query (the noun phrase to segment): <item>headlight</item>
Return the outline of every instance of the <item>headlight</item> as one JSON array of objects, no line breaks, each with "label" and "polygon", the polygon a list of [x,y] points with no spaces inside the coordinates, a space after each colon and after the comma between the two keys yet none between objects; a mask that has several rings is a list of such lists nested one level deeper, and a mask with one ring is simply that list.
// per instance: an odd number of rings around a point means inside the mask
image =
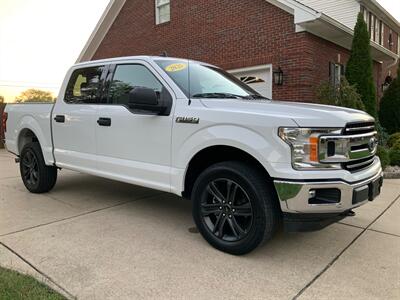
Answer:
[{"label": "headlight", "polygon": [[319,138],[321,135],[340,134],[342,129],[340,128],[279,128],[279,136],[291,147],[292,165],[294,169],[299,170],[329,169],[339,169],[341,168],[340,164],[323,164],[319,162]]}]

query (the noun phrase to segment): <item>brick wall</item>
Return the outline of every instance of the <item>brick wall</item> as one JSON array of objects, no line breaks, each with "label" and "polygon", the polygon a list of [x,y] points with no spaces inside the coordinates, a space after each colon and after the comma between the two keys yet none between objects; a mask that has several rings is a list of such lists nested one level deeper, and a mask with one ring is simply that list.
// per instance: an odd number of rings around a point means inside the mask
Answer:
[{"label": "brick wall", "polygon": [[92,59],[134,55],[158,55],[165,50],[171,56],[194,59],[211,63],[226,69],[231,69],[272,63],[275,69],[280,66],[284,73],[284,86],[273,86],[273,98],[277,100],[315,101],[315,91],[318,84],[329,77],[329,61],[338,62],[338,53],[343,64],[348,60],[349,51],[334,44],[305,32],[296,34],[292,15],[263,0],[220,0],[211,2],[206,0],[187,1],[171,1],[171,22],[155,25],[155,15],[154,0],[129,0],[124,6]]}]

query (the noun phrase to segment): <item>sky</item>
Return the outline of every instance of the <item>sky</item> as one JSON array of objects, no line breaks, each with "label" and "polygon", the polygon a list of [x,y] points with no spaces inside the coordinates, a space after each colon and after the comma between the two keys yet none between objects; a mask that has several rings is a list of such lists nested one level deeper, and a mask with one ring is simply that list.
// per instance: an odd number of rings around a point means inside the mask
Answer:
[{"label": "sky", "polygon": [[6,101],[11,102],[19,93],[28,88],[38,88],[50,91],[56,95],[68,68],[74,64],[110,0],[0,0],[0,95],[4,96]]},{"label": "sky", "polygon": [[[68,68],[76,62],[76,60],[110,0],[0,0],[0,94],[5,97],[6,102],[12,102],[19,93],[28,88],[37,88],[47,90],[57,94]],[[380,4],[400,21],[400,0],[377,0]]]}]

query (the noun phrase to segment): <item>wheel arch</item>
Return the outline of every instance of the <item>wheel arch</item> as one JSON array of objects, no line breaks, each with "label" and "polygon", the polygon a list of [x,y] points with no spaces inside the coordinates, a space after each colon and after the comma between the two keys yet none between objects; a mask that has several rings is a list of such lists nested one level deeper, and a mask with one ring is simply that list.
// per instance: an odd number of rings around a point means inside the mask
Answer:
[{"label": "wheel arch", "polygon": [[50,124],[48,124],[49,128],[42,129],[41,125],[42,126],[48,125],[44,121],[39,123],[33,116],[29,115],[25,115],[20,121],[17,127],[16,133],[15,146],[16,154],[20,155],[23,148],[27,143],[32,142],[38,142],[47,165],[51,165],[54,161],[52,153],[51,132],[50,128]]},{"label": "wheel arch", "polygon": [[20,132],[18,136],[17,142],[18,152],[20,154],[22,150],[25,146],[26,145],[32,142],[38,142],[40,146],[40,142],[36,134],[31,129],[27,128],[23,128]]},{"label": "wheel arch", "polygon": [[232,161],[234,160],[247,162],[256,168],[265,175],[266,181],[272,181],[271,177],[267,170],[258,159],[248,152],[234,146],[222,145],[212,145],[214,146],[209,146],[197,152],[190,160],[187,166],[184,176],[184,180],[182,196],[186,198],[190,198],[193,185],[198,176],[207,168],[213,164],[225,161]]}]

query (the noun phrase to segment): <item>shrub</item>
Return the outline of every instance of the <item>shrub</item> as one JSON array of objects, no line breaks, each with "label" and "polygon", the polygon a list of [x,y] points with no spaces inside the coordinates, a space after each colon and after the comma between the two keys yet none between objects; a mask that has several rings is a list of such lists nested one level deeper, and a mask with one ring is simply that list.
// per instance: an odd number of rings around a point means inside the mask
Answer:
[{"label": "shrub", "polygon": [[397,132],[397,133],[390,135],[387,141],[387,146],[390,148],[394,146],[397,142],[400,142],[400,132]]},{"label": "shrub", "polygon": [[389,153],[387,149],[381,146],[378,146],[377,153],[377,155],[380,159],[382,167],[382,169],[384,169],[390,164],[390,160]]},{"label": "shrub", "polygon": [[394,80],[392,82],[386,91],[385,91],[380,103],[379,118],[382,125],[386,128],[389,133],[394,133],[400,131],[400,66],[399,64],[397,78]]},{"label": "shrub", "polygon": [[374,117],[376,117],[376,91],[373,76],[373,69],[370,42],[370,36],[366,22],[364,20],[363,15],[361,12],[358,16],[357,22],[355,26],[351,52],[349,60],[347,64],[346,73],[346,78],[351,85],[355,85],[358,92],[361,96],[361,99],[365,106],[367,112]]},{"label": "shrub", "polygon": [[380,124],[379,120],[376,121],[376,127],[375,125],[378,135],[378,142],[380,146],[386,147],[388,144],[388,142],[389,136],[385,128]]},{"label": "shrub", "polygon": [[399,144],[399,149],[391,149],[389,153],[390,160],[390,164],[400,166],[400,146]]},{"label": "shrub", "polygon": [[339,106],[361,110],[366,110],[357,91],[355,87],[350,85],[344,76],[341,81],[339,86],[334,86],[328,82],[324,82],[318,87],[317,92],[317,98],[319,102],[323,104]]}]

